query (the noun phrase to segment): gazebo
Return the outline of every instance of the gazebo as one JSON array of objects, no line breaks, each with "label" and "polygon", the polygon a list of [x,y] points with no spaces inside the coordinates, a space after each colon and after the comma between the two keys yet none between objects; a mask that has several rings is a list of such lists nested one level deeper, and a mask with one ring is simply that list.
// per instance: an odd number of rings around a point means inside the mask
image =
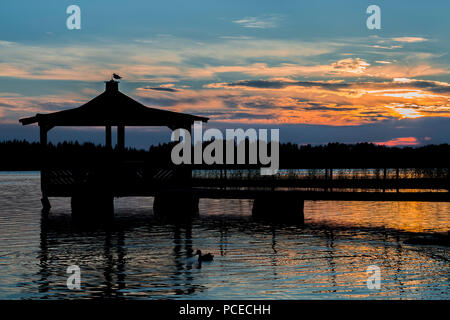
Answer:
[{"label": "gazebo", "polygon": [[[106,81],[106,90],[101,94],[79,107],[75,108],[51,113],[43,114],[39,113],[32,117],[24,118],[19,120],[23,125],[27,125],[37,123],[40,129],[40,142],[44,151],[47,146],[47,137],[48,131],[57,126],[86,127],[86,126],[105,127],[105,145],[112,148],[112,127],[117,127],[117,147],[120,151],[125,149],[125,126],[163,126],[174,130],[178,128],[183,128],[190,131],[192,124],[196,121],[208,122],[208,118],[187,114],[147,107],[124,94],[119,91],[119,82],[111,79],[110,81]],[[48,198],[50,196],[63,196],[56,188],[52,189],[48,178],[51,168],[46,168],[44,164],[41,169],[41,182],[43,211],[49,211],[50,205]],[[65,193],[64,196],[72,196],[72,213],[74,209],[74,200],[78,195],[73,193],[77,191],[70,191],[69,194]],[[65,177],[64,181],[68,184],[76,185],[75,177]],[[116,195],[107,193],[106,198],[111,199]],[[68,190],[77,190],[72,185]],[[86,202],[84,197],[79,203]],[[78,190],[84,188],[78,185]],[[94,198],[99,199],[98,194]],[[89,196],[84,193],[83,197]]]},{"label": "gazebo", "polygon": [[174,112],[147,107],[122,93],[118,89],[118,81],[111,80],[106,82],[106,90],[101,94],[80,107],[47,114],[37,114],[33,117],[25,118],[18,120],[24,125],[36,123],[40,126],[40,142],[44,147],[47,143],[47,132],[54,127],[59,126],[104,126],[106,129],[105,140],[106,146],[112,146],[111,135],[111,128],[117,125],[117,143],[119,148],[125,148],[125,126],[166,126],[173,130],[179,128],[190,129],[192,124],[196,121],[208,122],[208,118],[182,113]]}]

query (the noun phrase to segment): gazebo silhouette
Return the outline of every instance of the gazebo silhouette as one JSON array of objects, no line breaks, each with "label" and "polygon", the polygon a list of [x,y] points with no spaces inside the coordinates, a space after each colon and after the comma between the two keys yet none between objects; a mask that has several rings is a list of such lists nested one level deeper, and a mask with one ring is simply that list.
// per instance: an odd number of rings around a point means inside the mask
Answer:
[{"label": "gazebo silhouette", "polygon": [[125,145],[125,126],[166,126],[173,130],[179,128],[183,128],[190,129],[191,125],[196,121],[208,122],[208,118],[153,108],[147,107],[124,94],[118,90],[118,81],[111,80],[106,82],[106,90],[101,94],[80,107],[46,114],[37,114],[33,117],[25,118],[18,120],[24,125],[38,123],[40,130],[40,138],[41,144],[45,146],[47,143],[47,132],[55,126],[105,126],[106,130],[106,146],[111,146],[111,126],[117,126],[118,130],[118,146],[123,148]]},{"label": "gazebo silhouette", "polygon": [[[18,120],[24,125],[38,123],[40,130],[40,141],[45,159],[46,150],[48,142],[47,137],[48,131],[57,126],[87,127],[85,126],[105,127],[105,143],[106,147],[112,147],[112,127],[117,127],[117,149],[125,150],[125,126],[164,126],[174,130],[178,128],[183,128],[190,131],[192,124],[196,121],[208,122],[208,118],[182,113],[147,107],[124,94],[119,91],[119,82],[112,79],[106,82],[106,90],[102,93],[80,107],[46,114],[39,113],[32,117]],[[100,185],[92,186],[80,196],[80,190],[86,189],[76,178],[74,172],[67,175],[68,170],[64,170],[66,176],[58,180],[65,181],[64,185],[54,186],[51,182],[58,181],[57,177],[60,173],[49,166],[48,162],[44,160],[41,170],[41,183],[43,211],[49,212],[50,207],[49,196],[72,196],[72,212],[83,203],[91,201],[91,206],[103,199],[111,203],[114,196],[114,190],[107,189],[107,182],[100,186],[105,192],[100,196],[97,191],[94,197],[90,197],[89,192],[93,192],[92,188],[98,188]],[[86,206],[82,205],[80,210],[86,210]]]}]

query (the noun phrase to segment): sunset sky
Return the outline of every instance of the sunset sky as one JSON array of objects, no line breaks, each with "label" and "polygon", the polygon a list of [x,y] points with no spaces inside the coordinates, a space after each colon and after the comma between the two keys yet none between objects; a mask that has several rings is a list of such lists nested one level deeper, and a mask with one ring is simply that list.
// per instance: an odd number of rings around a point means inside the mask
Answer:
[{"label": "sunset sky", "polygon": [[[124,77],[119,86],[121,91],[148,106],[210,117],[209,127],[228,128],[268,127],[280,129],[280,139],[285,142],[321,144],[335,141],[351,143],[364,141],[390,145],[418,145],[450,142],[450,55],[450,1],[241,1],[150,1],[146,0],[70,1],[56,0],[34,1],[13,0],[0,3],[0,140],[17,138],[38,139],[37,128],[20,127],[18,118],[76,107],[90,100],[104,90],[104,83],[114,71]],[[139,129],[128,130],[127,143],[140,146],[169,139],[168,130]],[[73,139],[102,141],[102,131],[94,129],[87,133],[84,129],[64,128],[52,131],[50,138],[56,140]],[[66,26],[66,9],[71,3],[81,7],[81,30],[68,30]],[[369,30],[366,26],[366,9],[371,3],[381,7],[381,30]]]}]

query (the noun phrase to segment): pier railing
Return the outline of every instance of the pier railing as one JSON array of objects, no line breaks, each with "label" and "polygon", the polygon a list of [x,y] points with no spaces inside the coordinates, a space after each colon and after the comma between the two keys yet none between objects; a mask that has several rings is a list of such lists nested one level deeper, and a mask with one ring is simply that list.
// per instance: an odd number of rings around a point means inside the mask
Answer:
[{"label": "pier railing", "polygon": [[448,192],[450,188],[449,170],[445,168],[349,168],[345,169],[319,168],[310,168],[308,169],[281,169],[277,174],[270,176],[261,176],[257,169],[238,169],[194,170],[193,175],[193,186],[199,187],[241,188],[299,189],[330,192],[335,191],[375,191],[388,192],[393,191],[397,192],[404,191],[433,191]]},{"label": "pier railing", "polygon": [[175,166],[167,162],[163,163],[159,162],[136,160],[132,159],[130,160],[119,157],[111,157],[107,159],[87,159],[75,161],[64,161],[66,162],[53,161],[47,162],[46,166],[42,168],[41,173],[42,177],[42,188],[48,196],[70,196],[79,191],[88,190],[98,191],[116,196],[139,196],[152,195],[158,190],[177,187],[190,187],[191,183],[191,170],[186,167]]},{"label": "pier railing", "polygon": [[42,169],[42,188],[48,196],[70,196],[79,190],[88,190],[103,191],[114,196],[153,196],[158,190],[172,188],[207,188],[245,190],[254,189],[285,190],[291,189],[308,191],[335,192],[343,191],[348,192],[423,192],[448,192],[450,188],[450,178],[449,169],[443,166],[406,168],[396,167],[366,167],[362,164],[347,168],[343,167],[335,168],[328,166],[324,167],[310,165],[305,168],[280,169],[276,175],[264,176],[260,174],[260,165],[211,165],[175,165],[167,158],[160,157],[156,159],[146,156],[131,157],[125,153],[112,151],[97,153],[69,154],[48,153]]}]

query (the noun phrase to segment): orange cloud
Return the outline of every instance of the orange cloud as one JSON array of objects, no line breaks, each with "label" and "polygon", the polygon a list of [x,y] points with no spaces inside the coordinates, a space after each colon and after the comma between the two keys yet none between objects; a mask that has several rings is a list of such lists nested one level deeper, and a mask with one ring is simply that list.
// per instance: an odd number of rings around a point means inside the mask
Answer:
[{"label": "orange cloud", "polygon": [[[248,113],[263,113],[274,122],[343,125],[355,125],[393,118],[414,118],[428,116],[441,116],[450,117],[450,106],[449,99],[450,87],[447,83],[434,81],[422,81],[413,79],[379,82],[362,82],[322,81],[297,81],[290,79],[273,79],[269,80],[244,80],[231,83],[213,83],[205,86],[207,89],[221,90],[220,97],[226,96],[226,92],[233,93],[234,99],[227,101],[234,106],[233,111],[244,110]],[[265,121],[260,118],[252,121]]]},{"label": "orange cloud", "polygon": [[414,137],[403,137],[399,138],[395,138],[387,141],[381,142],[376,142],[374,143],[378,145],[393,146],[414,146],[419,144],[419,141]]},{"label": "orange cloud", "polygon": [[[133,93],[137,99],[147,105],[178,111],[205,115],[217,121],[256,123],[297,123],[339,125],[357,125],[395,118],[410,118],[432,116],[450,117],[450,85],[444,82],[415,80],[416,77],[450,74],[449,68],[429,63],[435,55],[428,52],[399,52],[402,47],[395,44],[425,42],[426,38],[414,37],[355,39],[339,42],[304,42],[287,40],[254,39],[246,37],[228,38],[224,37],[214,43],[195,43],[166,35],[164,38],[142,39],[119,45],[80,46],[67,46],[53,47],[0,42],[0,76],[30,79],[101,81],[107,79],[112,71],[122,74],[125,81],[141,82],[140,87]],[[77,95],[46,96],[29,98],[0,96],[0,121],[14,121],[24,113],[53,111],[62,109],[72,104],[80,105],[97,94],[92,89],[84,89]],[[367,58],[366,50],[383,46],[393,51],[378,50],[375,61]],[[212,82],[196,90],[187,87],[208,81]],[[340,60],[342,52],[351,52],[353,57]],[[230,83],[222,82],[231,78],[236,80]],[[259,80],[238,80],[247,78]],[[315,79],[301,81],[297,79]]]},{"label": "orange cloud", "polygon": [[[142,86],[130,95],[148,106],[207,116],[215,121],[224,122],[259,123],[263,124],[292,123],[335,125],[357,125],[395,118],[412,118],[432,116],[450,117],[450,85],[444,82],[409,79],[397,79],[393,81],[375,82],[313,81],[298,81],[291,78],[275,78],[270,80],[244,80],[231,83],[212,83],[201,89],[194,89],[175,83],[163,83],[157,86]],[[41,112],[50,112],[80,105],[98,94],[90,89],[84,89],[81,95],[74,95],[67,97],[65,93],[60,96],[23,97],[15,95],[0,95],[1,122],[16,122],[19,117]]]}]

